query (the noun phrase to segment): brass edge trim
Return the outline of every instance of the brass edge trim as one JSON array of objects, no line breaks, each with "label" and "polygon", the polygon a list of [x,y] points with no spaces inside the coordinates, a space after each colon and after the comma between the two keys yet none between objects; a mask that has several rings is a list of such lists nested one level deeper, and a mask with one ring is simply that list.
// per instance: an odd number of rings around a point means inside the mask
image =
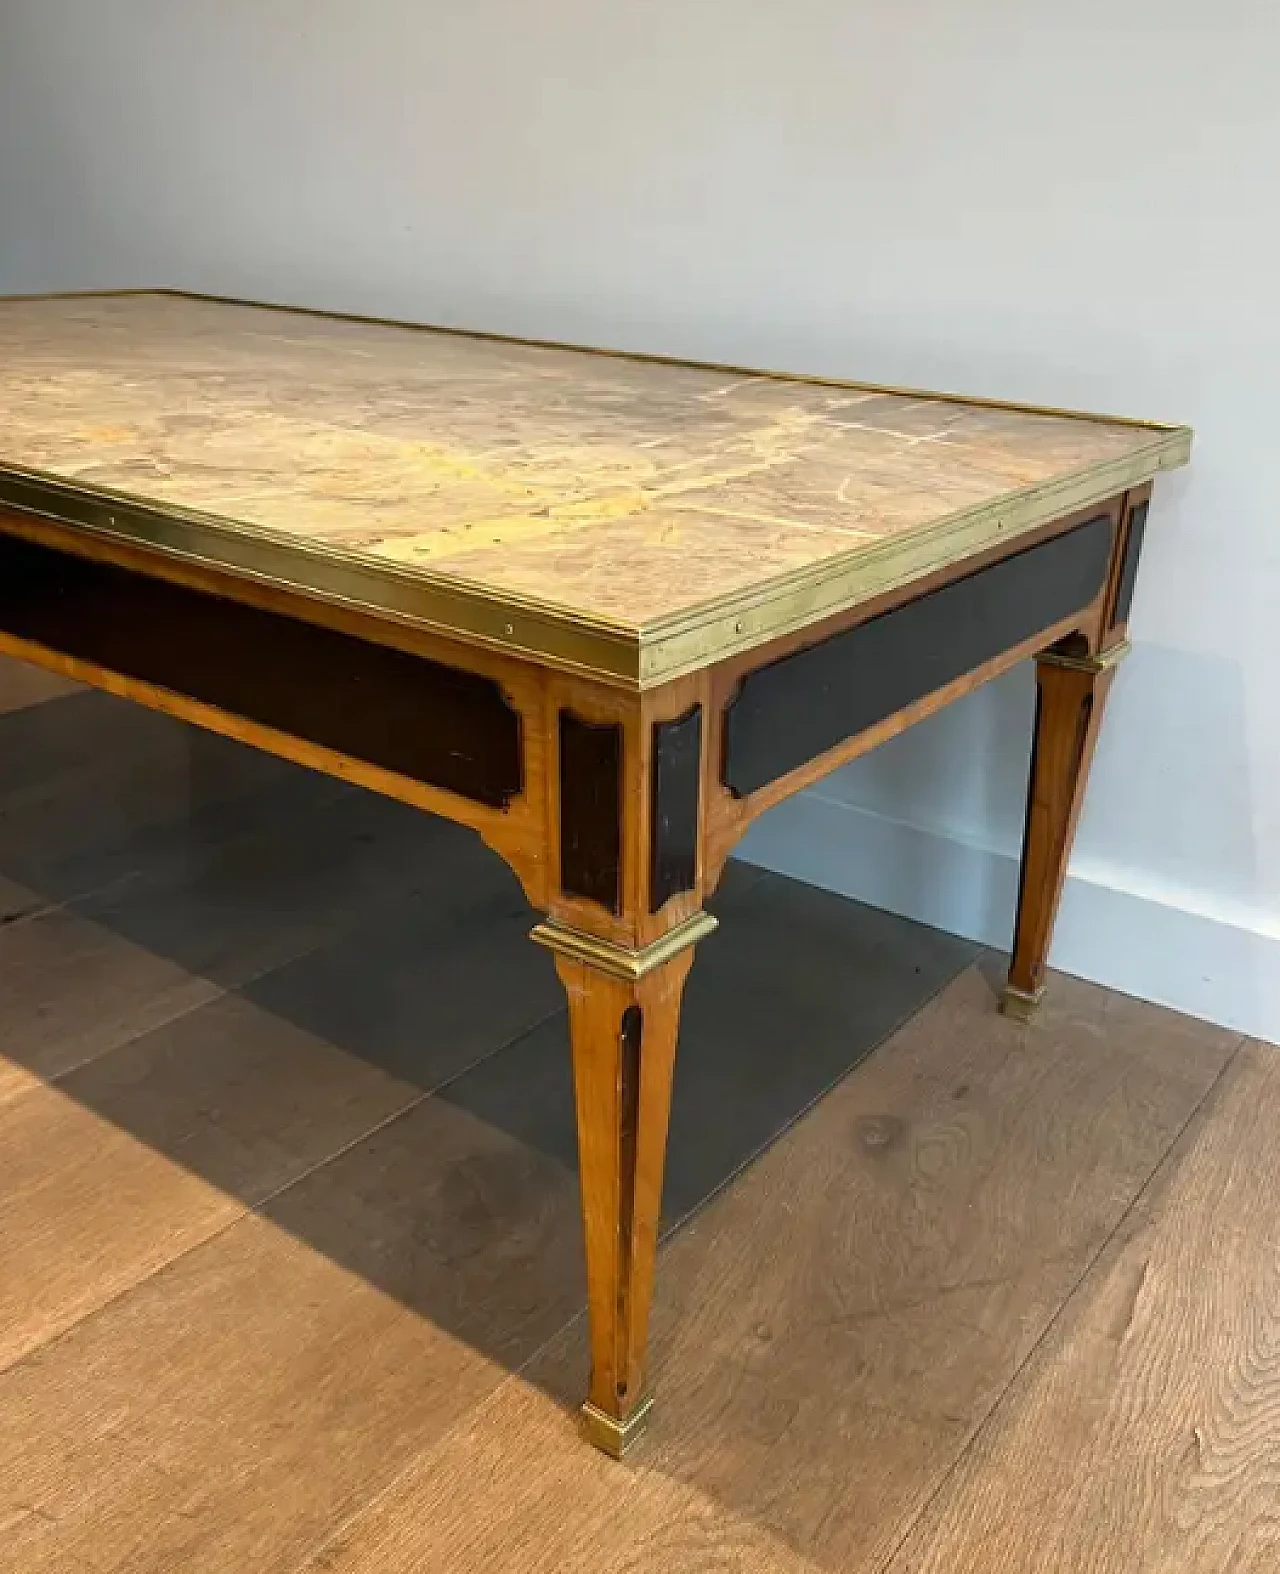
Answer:
[{"label": "brass edge trim", "polygon": [[0,467],[0,504],[309,597],[355,608],[371,616],[411,625],[632,689],[649,689],[747,650],[962,560],[1001,540],[1014,540],[1045,523],[1150,479],[1157,469],[1185,462],[1186,443],[1175,438],[1048,486],[1001,498],[937,523],[926,532],[850,551],[746,592],[734,593],[636,631],[513,595],[504,597],[458,578],[405,571],[354,552],[329,549],[279,533],[176,507],[162,508],[125,494],[85,489],[40,472]]},{"label": "brass edge trim", "polygon": [[589,1401],[584,1402],[580,1411],[581,1427],[587,1441],[614,1459],[621,1459],[646,1426],[652,1406],[652,1395],[647,1395],[624,1422],[610,1416]]},{"label": "brass edge trim", "polygon": [[1131,641],[1123,640],[1095,655],[1079,656],[1050,649],[1036,656],[1039,664],[1096,675],[1116,667],[1132,650]]},{"label": "brass edge trim", "polygon": [[1043,525],[1113,497],[1167,469],[1186,463],[1190,441],[1177,434],[1126,457],[1021,493],[1010,494],[948,518],[924,531],[871,546],[863,545],[758,588],[720,598],[641,629],[640,685],[642,689],[669,681],[716,660],[729,658],[950,566],[1000,542],[1015,541]]},{"label": "brass edge trim", "polygon": [[706,937],[717,927],[718,919],[701,910],[641,950],[632,950],[604,939],[550,920],[538,923],[531,932],[531,939],[554,952],[582,962],[599,971],[625,982],[636,982],[648,973]]},{"label": "brass edge trim", "polygon": [[1034,992],[1027,992],[1010,985],[1006,985],[999,1000],[999,1012],[1013,1020],[1028,1024],[1034,1017],[1046,992],[1043,984]]},{"label": "brass edge trim", "polygon": [[446,636],[634,688],[638,686],[638,649],[632,632],[583,615],[574,616],[514,597],[500,597],[456,578],[404,571],[357,553],[327,548],[274,531],[175,506],[161,507],[127,494],[83,488],[37,471],[0,466],[0,506],[82,529],[93,535],[141,547],[167,557],[226,572],[312,599],[352,607],[372,616],[428,629]]}]

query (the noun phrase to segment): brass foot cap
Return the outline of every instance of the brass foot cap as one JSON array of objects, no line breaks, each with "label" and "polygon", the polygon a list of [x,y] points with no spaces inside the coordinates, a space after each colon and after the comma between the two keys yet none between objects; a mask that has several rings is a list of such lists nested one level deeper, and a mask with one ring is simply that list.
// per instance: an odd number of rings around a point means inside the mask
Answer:
[{"label": "brass foot cap", "polygon": [[1027,992],[1007,984],[999,1000],[999,1009],[1002,1014],[1014,1020],[1026,1023],[1033,1019],[1043,998],[1045,990],[1044,984],[1032,992]]},{"label": "brass foot cap", "polygon": [[624,1420],[611,1417],[590,1402],[582,1405],[582,1429],[587,1440],[596,1447],[615,1459],[620,1459],[645,1428],[652,1404],[652,1396],[646,1396],[632,1413]]}]

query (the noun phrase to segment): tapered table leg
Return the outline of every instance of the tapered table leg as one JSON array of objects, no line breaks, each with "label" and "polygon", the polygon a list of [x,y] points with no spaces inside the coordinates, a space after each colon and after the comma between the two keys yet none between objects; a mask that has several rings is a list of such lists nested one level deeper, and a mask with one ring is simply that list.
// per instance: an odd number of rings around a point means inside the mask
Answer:
[{"label": "tapered table leg", "polygon": [[1023,1021],[1030,1020],[1043,994],[1046,963],[1072,845],[1107,696],[1117,663],[1130,648],[1123,642],[1098,656],[1077,656],[1050,650],[1037,658],[1037,706],[1018,907],[1010,972],[1000,1005],[1003,1013]]},{"label": "tapered table leg", "polygon": [[682,993],[696,941],[715,925],[710,916],[701,913],[644,951],[631,952],[551,923],[539,925],[533,937],[551,948],[568,997],[586,1253],[592,1371],[582,1419],[589,1440],[618,1458],[641,1431],[649,1406],[645,1362],[672,1083]]}]

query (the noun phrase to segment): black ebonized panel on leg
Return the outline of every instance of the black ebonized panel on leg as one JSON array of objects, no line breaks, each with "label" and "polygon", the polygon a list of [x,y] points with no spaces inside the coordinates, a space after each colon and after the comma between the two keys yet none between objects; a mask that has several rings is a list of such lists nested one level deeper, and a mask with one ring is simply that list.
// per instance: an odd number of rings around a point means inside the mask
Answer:
[{"label": "black ebonized panel on leg", "polygon": [[615,723],[592,723],[566,709],[559,712],[560,844],[561,887],[566,894],[584,897],[619,915],[622,908],[622,728]]},{"label": "black ebonized panel on leg", "polygon": [[701,705],[695,704],[683,717],[653,725],[653,744],[650,907],[656,913],[671,897],[696,887],[697,869],[702,721]]}]

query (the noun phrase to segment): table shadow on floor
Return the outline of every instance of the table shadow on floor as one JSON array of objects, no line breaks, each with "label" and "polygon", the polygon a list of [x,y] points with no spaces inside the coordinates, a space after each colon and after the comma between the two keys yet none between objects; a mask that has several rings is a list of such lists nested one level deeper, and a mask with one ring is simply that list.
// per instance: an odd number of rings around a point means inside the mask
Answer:
[{"label": "table shadow on floor", "polygon": [[[526,938],[533,917],[510,871],[468,831],[354,789],[333,793],[312,774],[287,768],[260,781],[258,757],[220,741],[211,755],[218,787],[190,810],[128,837],[113,820],[100,847],[85,830],[74,784],[61,777],[56,815],[38,793],[42,833],[59,817],[79,827],[74,878],[22,834],[21,808],[10,814],[0,872],[32,880],[60,868],[45,896],[58,902],[68,886],[84,890],[95,857],[112,879],[64,903],[66,911],[225,989],[226,994],[58,1079],[59,1090],[251,1206],[311,1246],[500,1361],[516,1367],[581,1309],[583,1298],[570,1066],[562,995],[549,957]],[[749,866],[731,864],[714,903],[723,927],[700,948],[685,998],[664,1197],[664,1229],[676,1227],[974,958],[970,944]],[[405,1110],[271,1196],[279,1165],[265,1178],[258,1150],[270,1150],[252,1079],[266,1076],[283,1027],[339,1052],[357,1065],[405,1086]],[[252,1108],[256,1149],[250,1157],[235,1123]],[[157,750],[152,732],[133,740],[128,721],[124,748]],[[212,1140],[191,1140],[212,1109],[219,1124]],[[290,1042],[290,1075],[305,1078],[307,1062]],[[77,725],[103,719],[73,697]],[[62,753],[70,745],[46,716],[43,727]]]}]

